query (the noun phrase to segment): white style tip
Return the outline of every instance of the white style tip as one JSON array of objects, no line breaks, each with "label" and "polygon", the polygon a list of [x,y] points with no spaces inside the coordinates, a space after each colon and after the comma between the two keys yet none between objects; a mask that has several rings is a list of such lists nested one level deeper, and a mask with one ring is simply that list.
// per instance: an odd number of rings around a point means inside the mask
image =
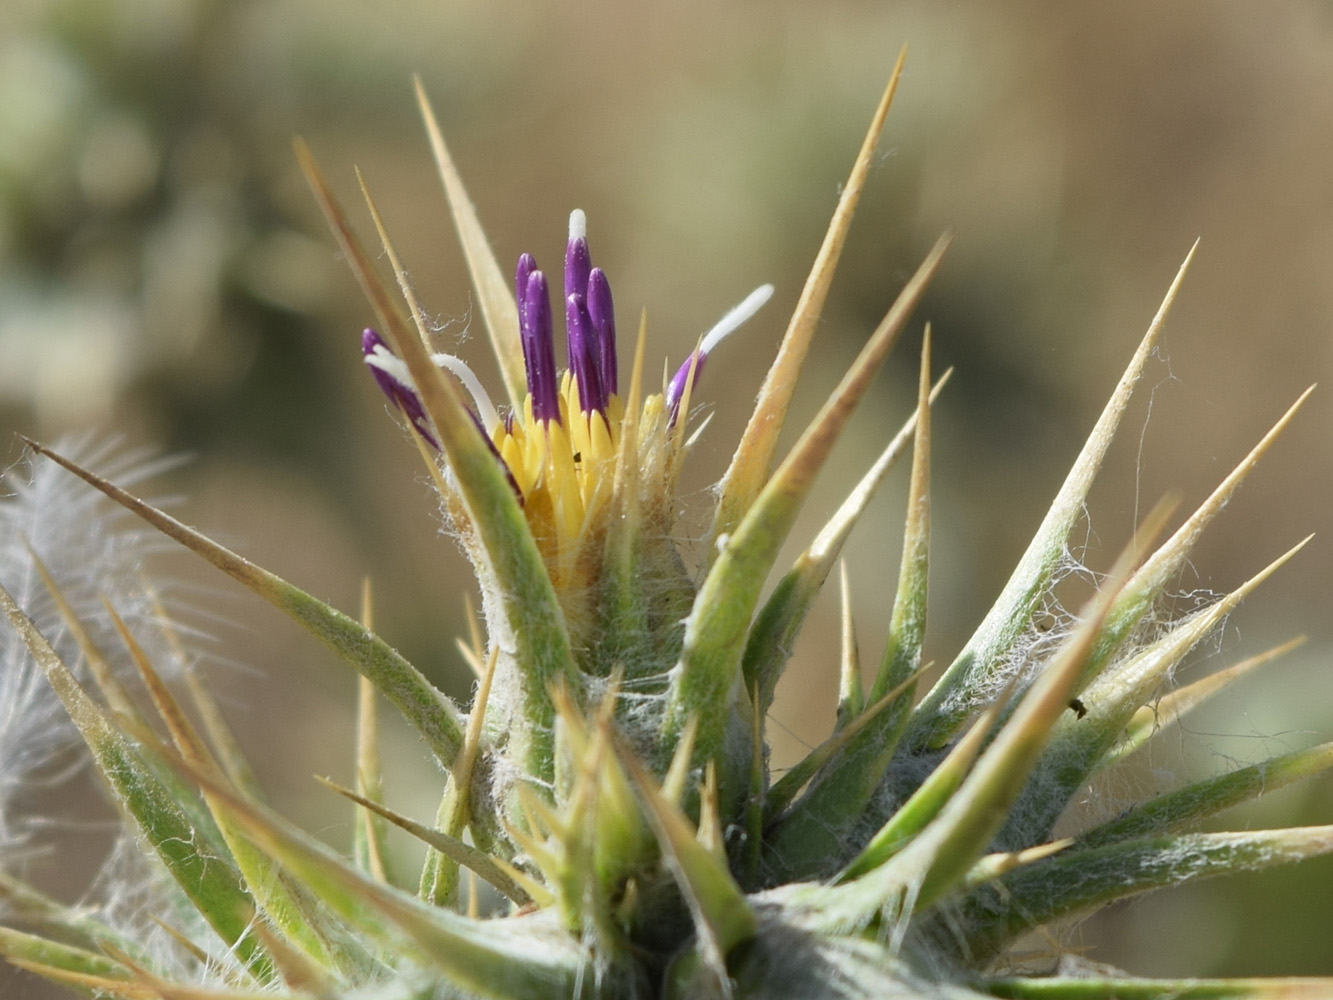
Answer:
[{"label": "white style tip", "polygon": [[765,284],[756,289],[740,303],[723,316],[703,337],[700,344],[700,351],[707,356],[723,341],[757,313],[760,308],[770,299],[774,291],[773,284]]},{"label": "white style tip", "polygon": [[583,210],[579,209],[575,209],[570,213],[569,222],[569,241],[586,238],[587,223],[586,216]]}]

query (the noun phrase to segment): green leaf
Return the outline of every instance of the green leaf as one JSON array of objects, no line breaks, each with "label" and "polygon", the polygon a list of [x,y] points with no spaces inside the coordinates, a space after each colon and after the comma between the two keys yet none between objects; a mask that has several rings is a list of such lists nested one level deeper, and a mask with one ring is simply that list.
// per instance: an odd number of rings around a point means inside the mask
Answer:
[{"label": "green leaf", "polygon": [[782,426],[822,310],[853,217],[872,165],[876,147],[901,76],[907,52],[903,47],[842,191],[836,208],[776,356],[762,386],[755,407],[722,481],[713,524],[704,549],[710,559],[718,541],[736,531],[766,482]]},{"label": "green leaf", "polygon": [[1211,633],[1253,590],[1309,542],[1306,538],[1240,587],[1197,614],[1181,622],[1166,635],[1123,664],[1117,665],[1086,689],[1081,698],[1083,714],[1066,713],[1057,721],[1047,754],[1040,760],[1001,835],[1002,843],[1015,846],[1042,842],[1050,837],[1056,820],[1121,733],[1134,712],[1150,698],[1169,674],[1195,645]]},{"label": "green leaf", "polygon": [[55,461],[116,502],[200,556],[291,617],[371,681],[391,701],[422,736],[443,766],[449,767],[462,741],[462,726],[457,707],[396,651],[353,619],[125,491],[40,444],[24,438],[29,447]]},{"label": "green leaf", "polygon": [[145,762],[140,750],[115,726],[85,692],[32,621],[17,606],[7,591],[0,587],[0,606],[47,678],[89,748],[100,773],[125,811],[133,818],[156,854],[200,913],[261,981],[269,980],[272,970],[267,958],[247,929],[253,914],[253,904],[242,887],[242,879],[230,857],[213,853],[169,790]]},{"label": "green leaf", "polygon": [[120,963],[100,953],[0,926],[0,955],[14,964],[26,967],[40,966],[80,975],[87,975],[116,980],[128,980],[131,976],[130,970]]},{"label": "green leaf", "polygon": [[[794,562],[792,567],[778,583],[758,614],[748,636],[742,666],[747,689],[759,685],[761,711],[767,713],[780,675],[788,660],[797,636],[815,597],[821,590],[848,537],[886,476],[906,448],[917,424],[916,411],[900,430],[821,530],[812,543]],[[929,395],[932,403],[952,374],[951,368],[937,382]]]},{"label": "green leaf", "polygon": [[[768,837],[771,856],[781,867],[772,874],[782,880],[805,880],[830,874],[845,862],[853,828],[863,825],[866,808],[885,775],[909,709],[919,668],[925,628],[930,524],[930,330],[928,324],[922,346],[911,482],[901,564],[885,650],[868,696],[878,710],[820,768],[806,793]],[[839,731],[840,737],[852,728],[850,724]]]},{"label": "green leaf", "polygon": [[1124,841],[1088,850],[1071,849],[999,879],[996,891],[981,890],[965,904],[966,936],[970,962],[984,961],[1020,933],[1060,918],[1069,917],[1136,894],[1201,878],[1264,869],[1333,852],[1333,825],[1261,831],[1161,836]]},{"label": "green leaf", "polygon": [[941,748],[995,688],[1008,653],[1029,626],[1062,563],[1068,534],[1084,513],[1087,495],[1113,438],[1198,246],[1197,242],[1186,257],[1148,329],[1025,552],[1003,590],[963,650],[915,709],[903,739],[905,749]]},{"label": "green leaf", "polygon": [[518,332],[519,326],[517,307],[510,283],[492,251],[475,209],[446,145],[437,119],[420,78],[414,76],[414,88],[443,186],[478,299],[478,303],[511,405],[521,411],[527,390],[525,368]]},{"label": "green leaf", "polygon": [[[738,676],[747,632],[766,578],[816,476],[920,297],[940,264],[950,238],[940,239],[903,290],[834,392],[758,496],[730,537],[718,540],[720,552],[704,580],[687,623],[680,662],[672,677],[664,732],[671,743],[690,717],[700,718],[695,761],[718,760],[724,789],[740,787],[745,780],[730,771],[743,761],[729,760],[721,751],[737,706],[732,699],[737,692],[745,698]],[[748,731],[748,711],[739,723]]]},{"label": "green leaf", "polygon": [[1175,830],[1245,801],[1252,799],[1333,767],[1333,742],[1284,755],[1191,784],[1134,806],[1123,815],[1093,828],[1078,836],[1075,843],[1079,849],[1091,849],[1117,841]]},{"label": "green leaf", "polygon": [[247,828],[249,836],[356,930],[398,955],[403,953],[433,967],[454,986],[494,1000],[545,1000],[552,996],[577,996],[576,983],[592,977],[591,958],[580,944],[541,918],[473,920],[425,903],[403,891],[375,880],[322,844],[259,804],[245,801],[178,758],[171,761],[212,794],[226,800],[233,817]]}]

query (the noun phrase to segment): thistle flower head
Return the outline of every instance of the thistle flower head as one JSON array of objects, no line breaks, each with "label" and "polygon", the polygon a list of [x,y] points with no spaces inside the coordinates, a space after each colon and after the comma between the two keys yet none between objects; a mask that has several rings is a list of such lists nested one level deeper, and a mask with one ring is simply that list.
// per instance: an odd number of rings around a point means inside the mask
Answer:
[{"label": "thistle flower head", "polygon": [[[772,285],[760,286],[701,337],[698,346],[657,393],[641,394],[641,371],[634,372],[633,414],[628,417],[620,386],[615,311],[609,279],[592,261],[584,211],[572,211],[564,260],[565,368],[558,369],[550,283],[530,252],[519,256],[515,276],[516,330],[511,332],[521,350],[527,392],[502,416],[468,365],[450,354],[432,354],[436,366],[455,375],[466,392],[469,413],[515,493],[571,630],[580,636],[598,624],[585,607],[596,595],[604,573],[609,520],[631,505],[645,522],[639,533],[666,535],[678,510],[673,495],[684,439],[680,411],[709,354],[753,316],[773,294]],[[441,449],[407,366],[376,331],[368,329],[362,335],[363,358],[382,391],[420,438],[436,452]],[[458,490],[440,481],[459,531],[468,532],[469,520]],[[690,583],[673,556],[648,571],[688,590]],[[656,660],[666,670],[677,650],[669,646]],[[486,573],[484,558],[477,568]]]},{"label": "thistle flower head", "polygon": [[[931,406],[938,389],[926,326],[914,414],[796,561],[779,568],[780,549],[830,452],[944,256],[946,237],[926,256],[816,417],[779,461],[776,444],[902,67],[900,58],[719,490],[700,567],[687,569],[671,538],[690,397],[709,354],[770,297],[765,285],[709,330],[657,394],[643,391],[644,323],[626,381],[620,370],[615,309],[607,276],[593,265],[583,213],[572,213],[558,305],[534,256],[521,255],[512,280],[492,255],[424,94],[418,93],[504,384],[499,407],[461,359],[433,352],[425,316],[369,195],[366,200],[408,311],[405,316],[302,146],[298,154],[376,316],[361,345],[374,379],[406,421],[480,581],[485,626],[467,652],[479,682],[466,713],[367,627],[50,450],[38,449],[293,616],[363,675],[360,735],[374,731],[374,688],[394,704],[450,775],[433,825],[402,817],[380,801],[373,740],[358,741],[357,848],[349,860],[292,827],[267,805],[222,726],[197,734],[145,656],[133,657],[172,744],[107,712],[78,682],[63,655],[2,589],[0,606],[64,704],[125,812],[226,949],[227,998],[464,997],[601,1000],[744,998],[1138,998],[1326,995],[1241,982],[1149,982],[1011,976],[1006,952],[1021,933],[1156,886],[1333,852],[1333,827],[1195,835],[1180,828],[1264,790],[1333,765],[1333,746],[1314,747],[1168,793],[1121,817],[1054,840],[1055,824],[1094,776],[1150,739],[1160,712],[1185,713],[1218,686],[1196,682],[1153,704],[1182,659],[1303,542],[1208,607],[1157,628],[1157,607],[1199,537],[1299,407],[1303,395],[1213,493],[1158,547],[1172,505],[1156,507],[1081,611],[1054,640],[1032,642],[1093,480],[1185,273],[1179,274],[1012,577],[972,637],[919,701],[929,571]],[[769,774],[764,722],[795,637],[879,483],[910,443],[912,458],[902,556],[882,654],[863,678],[850,611],[844,611],[835,731],[786,774]],[[134,945],[19,886],[0,886],[62,943],[0,930],[0,951],[82,989],[124,998],[184,996]],[[429,845],[415,887],[391,874],[376,818],[388,818]],[[511,907],[487,920],[463,899],[463,869],[490,883]],[[566,369],[556,368],[555,314],[564,313]]]}]

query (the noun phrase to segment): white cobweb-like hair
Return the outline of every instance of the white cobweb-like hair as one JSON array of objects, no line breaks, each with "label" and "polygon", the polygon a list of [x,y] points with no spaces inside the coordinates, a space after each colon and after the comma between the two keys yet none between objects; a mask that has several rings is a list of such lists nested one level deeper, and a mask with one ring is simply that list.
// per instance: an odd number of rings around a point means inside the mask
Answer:
[{"label": "white cobweb-like hair", "polygon": [[[114,608],[160,668],[169,673],[175,658],[168,648],[162,622],[162,606],[171,606],[173,594],[153,594],[144,575],[146,561],[171,543],[53,463],[36,458],[23,460],[0,475],[0,582],[53,645],[65,663],[87,680],[78,645],[37,571],[34,555],[46,566],[77,617],[114,668],[126,677],[132,669],[106,607]],[[53,763],[81,740],[17,632],[0,623],[0,862],[22,844],[27,821],[15,812],[22,792],[36,783],[54,779]],[[94,443],[85,439],[61,442],[60,451],[130,488],[174,463],[108,442]]]}]

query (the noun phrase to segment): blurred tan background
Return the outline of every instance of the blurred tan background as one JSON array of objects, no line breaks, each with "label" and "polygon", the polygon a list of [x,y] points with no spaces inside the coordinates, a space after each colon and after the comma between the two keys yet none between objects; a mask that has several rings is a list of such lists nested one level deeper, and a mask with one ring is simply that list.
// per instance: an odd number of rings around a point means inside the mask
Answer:
[{"label": "blurred tan background", "polygon": [[[362,167],[445,343],[495,378],[411,95],[410,74],[420,72],[502,262],[526,250],[556,268],[569,209],[587,209],[594,257],[612,278],[624,328],[648,309],[651,365],[681,359],[704,329],[759,282],[776,283],[775,301],[711,363],[699,393],[718,409],[690,472],[698,490],[719,474],[776,343],[899,46],[910,44],[907,69],[827,311],[797,414],[808,417],[940,231],[957,233],[942,276],[839,452],[798,534],[806,541],[908,411],[921,319],[934,321],[937,365],[959,368],[937,408],[932,658],[947,663],[1002,584],[1193,240],[1202,249],[1092,505],[1087,561],[1104,569],[1140,514],[1169,488],[1198,503],[1305,386],[1329,374],[1333,297],[1333,4],[1320,0],[1275,4],[804,2],[554,4],[345,0],[11,0],[0,8],[0,441],[6,463],[20,456],[10,430],[48,439],[87,427],[196,457],[163,488],[181,493],[184,518],[343,609],[355,611],[361,575],[374,578],[379,630],[456,696],[469,685],[455,651],[468,568],[440,526],[414,457],[359,362],[357,333],[371,318],[332,247],[290,153],[291,136],[303,134],[342,196],[353,202],[352,163]],[[1173,734],[1143,774],[1093,807],[1333,736],[1329,570],[1332,404],[1322,389],[1200,548],[1181,590],[1231,588],[1312,529],[1322,536],[1233,618],[1220,642],[1220,666],[1304,631],[1312,642]],[[201,586],[198,602],[216,616],[212,675],[286,811],[337,844],[349,835],[340,807],[308,778],[312,771],[350,781],[346,733],[352,678],[285,620],[183,558],[169,568]],[[1333,865],[1208,884],[1123,907],[1076,930],[1069,944],[1143,974],[1333,973],[1325,907]],[[833,601],[807,635],[773,721],[781,757],[821,737],[833,715]],[[897,475],[851,545],[863,657],[878,655],[906,477]],[[422,816],[433,810],[439,782],[410,735],[393,731],[395,805]],[[1333,785],[1326,781],[1275,797],[1230,823],[1333,822]],[[79,851],[94,861],[97,828]]]}]

